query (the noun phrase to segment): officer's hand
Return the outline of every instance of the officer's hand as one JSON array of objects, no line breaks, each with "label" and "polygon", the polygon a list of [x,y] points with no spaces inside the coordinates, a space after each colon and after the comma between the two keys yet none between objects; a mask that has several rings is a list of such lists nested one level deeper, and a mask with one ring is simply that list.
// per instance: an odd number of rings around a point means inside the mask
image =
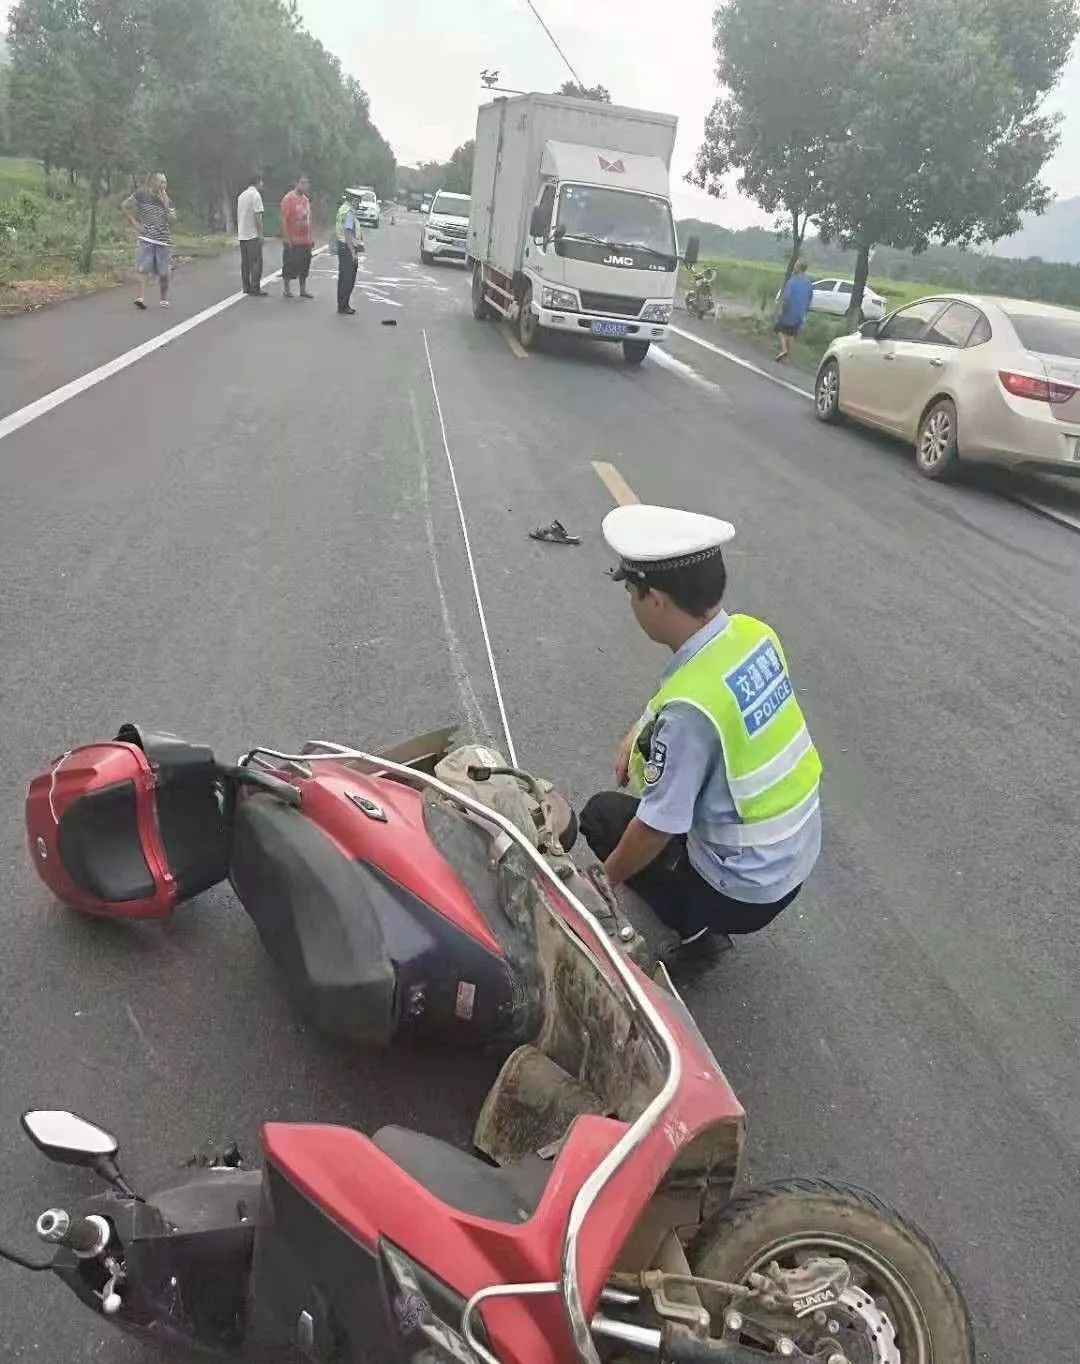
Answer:
[{"label": "officer's hand", "polygon": [[631,730],[625,737],[619,747],[615,771],[617,785],[621,788],[628,784],[629,776],[629,765],[635,737],[635,731]]}]

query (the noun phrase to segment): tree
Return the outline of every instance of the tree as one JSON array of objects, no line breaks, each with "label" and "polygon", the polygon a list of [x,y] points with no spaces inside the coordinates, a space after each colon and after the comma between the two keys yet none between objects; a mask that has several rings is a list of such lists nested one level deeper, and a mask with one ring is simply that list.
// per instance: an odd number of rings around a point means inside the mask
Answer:
[{"label": "tree", "polygon": [[713,17],[718,77],[727,90],[712,110],[693,178],[717,194],[727,173],[736,172],[742,189],[770,212],[783,208],[791,220],[795,250],[807,220],[816,221],[824,238],[857,251],[850,318],[858,322],[872,247],[879,243],[920,251],[933,241],[968,245],[1014,232],[1023,211],[1043,208],[1048,197],[1039,172],[1057,143],[1056,119],[1041,112],[1042,99],[1059,77],[1078,27],[1073,0],[786,0],[723,0]]},{"label": "tree", "polygon": [[704,141],[688,179],[720,198],[733,174],[739,190],[781,220],[792,239],[786,275],[793,273],[809,221],[825,204],[821,180],[825,150],[842,129],[835,99],[858,47],[850,7],[831,0],[800,0],[796,5],[780,0],[727,0],[716,8],[713,20],[716,74],[723,93],[707,116]]},{"label": "tree", "polygon": [[566,80],[557,92],[562,95],[604,103],[611,103],[611,95],[605,87],[599,84],[592,87],[587,87],[572,80]]},{"label": "tree", "polygon": [[447,162],[425,162],[415,167],[397,167],[397,180],[399,188],[404,192],[415,191],[434,193],[441,189],[467,194],[471,191],[473,161],[475,149],[475,142],[471,140],[456,148]]},{"label": "tree", "polygon": [[475,142],[470,140],[456,148],[452,154],[446,168],[445,182],[441,187],[454,192],[468,194],[471,190]]},{"label": "tree", "polygon": [[858,324],[871,251],[876,242],[921,252],[933,241],[967,245],[1000,238],[1017,230],[1023,211],[1041,211],[1051,197],[1039,174],[1058,143],[1057,119],[1041,111],[1042,100],[1058,79],[1078,29],[1074,0],[917,0],[862,0],[864,27],[860,51],[840,100],[846,131],[826,149],[823,168],[828,203],[818,218],[823,235],[854,247],[857,257],[849,321]]},{"label": "tree", "polygon": [[11,90],[17,137],[26,148],[46,161],[85,174],[89,196],[89,225],[80,263],[83,270],[90,271],[96,242],[98,204],[104,178],[114,169],[130,166],[132,158],[132,109],[141,83],[146,59],[147,12],[143,0],[20,0],[10,14],[9,31],[12,57]]}]

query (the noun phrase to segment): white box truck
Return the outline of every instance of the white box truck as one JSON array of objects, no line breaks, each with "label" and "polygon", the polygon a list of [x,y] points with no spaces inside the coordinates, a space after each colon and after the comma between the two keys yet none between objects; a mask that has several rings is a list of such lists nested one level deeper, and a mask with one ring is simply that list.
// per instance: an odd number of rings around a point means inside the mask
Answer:
[{"label": "white box truck", "polygon": [[[670,198],[669,171],[677,127],[677,117],[562,96],[531,94],[483,105],[478,112],[469,229],[473,313],[479,320],[497,314],[512,323],[522,346],[530,350],[547,330],[621,343],[628,363],[641,364],[652,342],[664,339],[673,307],[680,257]],[[691,238],[684,260],[697,260],[697,241]]]}]

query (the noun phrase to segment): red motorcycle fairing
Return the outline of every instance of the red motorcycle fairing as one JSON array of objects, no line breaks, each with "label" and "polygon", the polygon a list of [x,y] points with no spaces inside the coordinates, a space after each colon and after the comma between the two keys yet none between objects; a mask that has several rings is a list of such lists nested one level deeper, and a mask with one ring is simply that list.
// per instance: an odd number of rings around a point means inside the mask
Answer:
[{"label": "red motorcycle fairing", "polygon": [[178,903],[223,880],[228,872],[228,837],[218,798],[213,753],[170,736],[144,733],[134,726],[124,726],[115,741],[84,746],[65,753],[30,783],[25,809],[28,847],[36,871],[61,902],[83,912],[107,917],[166,919]]},{"label": "red motorcycle fairing", "polygon": [[[378,867],[384,874],[428,905],[437,905],[440,913],[493,953],[501,953],[500,943],[481,915],[455,870],[431,840],[424,821],[422,792],[391,779],[363,774],[342,764],[323,762],[312,765],[312,778],[299,778],[292,772],[287,777],[301,790],[301,809],[348,858]],[[383,819],[369,811],[381,811]]]},{"label": "red motorcycle fairing", "polygon": [[[533,1207],[527,1193],[515,1195],[513,1169],[497,1169],[447,1146],[441,1158],[432,1139],[385,1129],[373,1141],[350,1129],[317,1125],[267,1124],[262,1133],[276,1234],[301,1246],[312,1282],[339,1320],[349,1320],[348,1286],[357,1280],[335,1268],[345,1257],[357,1273],[388,1242],[463,1301],[492,1284],[558,1281],[562,1278],[561,1255],[571,1208],[582,1186],[627,1130],[626,1122],[585,1114],[573,1122]],[[679,1161],[698,1143],[715,1142],[719,1131],[741,1149],[744,1111],[693,1026],[663,989],[641,978],[677,1038],[683,1067],[680,1085],[665,1117],[605,1186],[580,1230],[577,1262],[587,1314],[594,1312],[602,1287],[659,1186],[678,1174]],[[569,1364],[577,1358],[559,1296],[502,1298],[486,1304],[482,1317],[495,1354],[507,1364]],[[502,1216],[478,1215],[477,1204],[503,1201],[507,1210]]]}]

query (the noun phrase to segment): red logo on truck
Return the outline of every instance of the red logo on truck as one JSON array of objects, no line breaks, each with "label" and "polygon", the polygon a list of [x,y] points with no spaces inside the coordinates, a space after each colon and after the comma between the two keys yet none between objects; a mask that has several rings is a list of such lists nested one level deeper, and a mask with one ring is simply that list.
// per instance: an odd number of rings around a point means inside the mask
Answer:
[{"label": "red logo on truck", "polygon": [[610,173],[625,174],[625,166],[622,159],[610,161],[601,155],[598,155],[598,159],[601,170]]}]

